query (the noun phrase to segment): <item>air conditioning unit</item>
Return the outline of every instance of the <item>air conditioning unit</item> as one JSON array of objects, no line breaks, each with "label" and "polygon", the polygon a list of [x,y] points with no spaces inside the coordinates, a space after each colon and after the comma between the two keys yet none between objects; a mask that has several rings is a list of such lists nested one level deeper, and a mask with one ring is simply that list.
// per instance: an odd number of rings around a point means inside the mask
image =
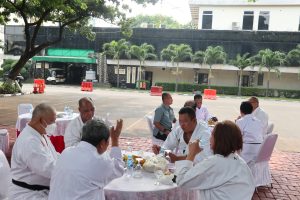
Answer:
[{"label": "air conditioning unit", "polygon": [[147,28],[154,28],[154,24],[152,23],[148,23],[147,26]]},{"label": "air conditioning unit", "polygon": [[239,28],[239,23],[237,22],[232,22],[232,30],[239,30],[240,26]]}]

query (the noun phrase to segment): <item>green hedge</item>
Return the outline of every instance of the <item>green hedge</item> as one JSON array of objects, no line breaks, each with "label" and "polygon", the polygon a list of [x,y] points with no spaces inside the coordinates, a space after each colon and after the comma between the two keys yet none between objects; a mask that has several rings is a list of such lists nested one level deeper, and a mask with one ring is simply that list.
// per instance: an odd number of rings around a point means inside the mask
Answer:
[{"label": "green hedge", "polygon": [[19,92],[17,88],[16,88],[14,84],[10,84],[3,82],[5,83],[0,84],[0,94],[13,94]]},{"label": "green hedge", "polygon": [[[300,97],[300,90],[291,90],[273,89],[269,89],[268,94],[269,97],[281,97],[299,99]],[[203,90],[208,88],[208,85],[203,85],[187,83],[178,83],[178,92],[188,92],[201,91],[203,94]],[[255,96],[264,97],[266,93],[266,89],[264,88],[242,87],[241,92],[243,96]],[[238,91],[238,87],[218,86],[211,86],[211,89],[215,89],[217,90],[217,94],[230,95],[237,95]],[[174,91],[175,89],[175,83],[160,82],[156,82],[155,86],[162,86],[164,91]]]}]

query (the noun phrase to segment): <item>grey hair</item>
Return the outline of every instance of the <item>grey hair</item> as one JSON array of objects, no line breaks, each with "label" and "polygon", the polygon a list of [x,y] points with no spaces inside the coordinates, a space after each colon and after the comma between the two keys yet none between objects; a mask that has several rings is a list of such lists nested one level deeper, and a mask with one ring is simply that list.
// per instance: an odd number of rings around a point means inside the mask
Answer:
[{"label": "grey hair", "polygon": [[52,114],[56,112],[55,108],[54,107],[49,105],[45,103],[40,103],[42,104],[38,104],[34,109],[32,113],[32,118],[38,118],[42,116],[47,116]]},{"label": "grey hair", "polygon": [[82,106],[85,102],[89,102],[90,103],[94,106],[94,102],[93,102],[92,98],[88,97],[84,97],[82,98],[78,101],[79,107],[83,107]]},{"label": "grey hair", "polygon": [[110,136],[109,129],[105,123],[101,120],[97,119],[94,119],[87,121],[82,130],[82,136],[81,141],[84,141],[89,143],[96,147],[102,140],[108,141],[108,140]]}]

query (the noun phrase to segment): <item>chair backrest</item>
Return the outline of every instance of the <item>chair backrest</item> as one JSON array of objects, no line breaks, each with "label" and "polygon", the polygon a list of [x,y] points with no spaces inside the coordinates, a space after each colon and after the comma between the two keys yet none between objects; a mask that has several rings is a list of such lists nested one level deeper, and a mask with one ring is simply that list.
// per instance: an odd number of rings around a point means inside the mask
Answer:
[{"label": "chair backrest", "polygon": [[152,132],[150,133],[153,133],[154,127],[153,120],[153,116],[148,115],[148,116],[145,117],[147,121],[149,130]]},{"label": "chair backrest", "polygon": [[268,134],[261,145],[259,150],[255,161],[256,163],[265,161],[269,161],[270,159],[277,140],[278,136],[277,134]]},{"label": "chair backrest", "polygon": [[19,104],[18,107],[18,115],[24,114],[27,113],[31,113],[29,112],[33,110],[33,105],[31,104]]},{"label": "chair backrest", "polygon": [[269,134],[273,132],[274,127],[274,123],[269,121],[268,124],[267,130],[267,134]]}]

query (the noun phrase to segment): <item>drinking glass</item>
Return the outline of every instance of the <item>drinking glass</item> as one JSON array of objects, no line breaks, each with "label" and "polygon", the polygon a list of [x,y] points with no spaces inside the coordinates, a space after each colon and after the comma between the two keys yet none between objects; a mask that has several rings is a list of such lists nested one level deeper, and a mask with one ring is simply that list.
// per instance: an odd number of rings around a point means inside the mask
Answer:
[{"label": "drinking glass", "polygon": [[134,170],[134,173],[133,177],[136,178],[141,178],[142,176],[142,167],[140,163],[142,160],[142,158],[136,158],[137,162],[138,162]]},{"label": "drinking glass", "polygon": [[158,169],[154,171],[154,174],[156,178],[156,182],[153,184],[157,185],[160,185],[159,179],[164,175],[162,170]]}]

